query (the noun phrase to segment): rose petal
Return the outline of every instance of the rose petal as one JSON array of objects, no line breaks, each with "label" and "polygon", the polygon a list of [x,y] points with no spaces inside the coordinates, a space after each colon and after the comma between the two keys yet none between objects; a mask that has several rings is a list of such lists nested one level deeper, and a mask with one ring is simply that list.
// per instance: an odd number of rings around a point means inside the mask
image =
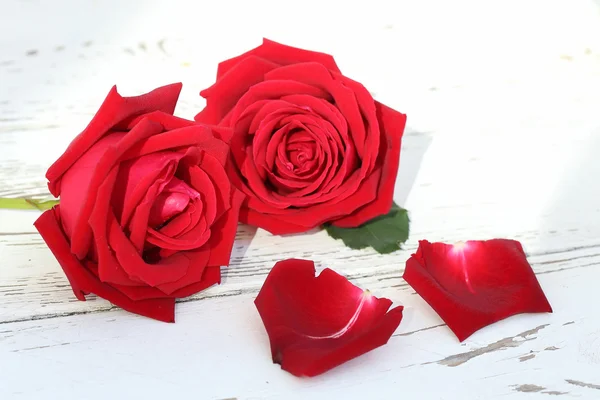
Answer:
[{"label": "rose petal", "polygon": [[289,46],[278,43],[265,38],[261,45],[243,54],[220,63],[218,67],[217,79],[219,79],[224,75],[232,68],[246,58],[252,55],[260,57],[281,65],[285,65],[303,62],[309,62],[313,61],[324,65],[332,71],[341,72],[332,56],[324,53],[311,51]]},{"label": "rose petal", "polygon": [[152,244],[162,249],[182,251],[197,249],[206,243],[210,237],[211,233],[210,229],[207,224],[205,218],[201,217],[197,225],[187,232],[177,237],[172,237],[162,234],[162,233],[151,228],[148,228],[147,242]]},{"label": "rose petal", "polygon": [[162,131],[162,126],[145,118],[133,129],[121,138],[117,143],[110,147],[106,148],[99,160],[90,179],[88,189],[86,193],[85,198],[81,205],[79,214],[70,236],[71,240],[71,250],[74,255],[82,260],[88,252],[91,241],[91,230],[88,221],[90,215],[96,202],[106,202],[110,201],[110,197],[106,198],[101,198],[97,197],[96,192],[98,188],[103,182],[107,174],[118,161],[124,152],[139,141],[149,137]]},{"label": "rose petal", "polygon": [[265,73],[279,66],[263,58],[253,56],[249,56],[238,63],[230,70],[228,74],[223,75],[214,85],[202,91],[200,95],[207,99],[206,106],[202,111],[195,116],[195,121],[210,124],[218,124],[233,107],[241,96],[252,86],[264,80]]},{"label": "rose petal", "polygon": [[391,208],[393,201],[394,188],[398,171],[402,137],[406,122],[406,115],[398,112],[376,101],[377,112],[382,139],[378,156],[381,160],[382,170],[381,181],[378,188],[375,200],[349,215],[332,222],[333,225],[344,228],[357,227],[374,218],[387,213]]},{"label": "rose petal", "polygon": [[191,188],[182,181],[176,178],[172,178],[154,202],[150,211],[149,224],[152,228],[163,224],[170,219],[184,211],[190,203],[191,199],[199,198],[200,194]]},{"label": "rose petal", "polygon": [[123,155],[122,160],[138,158],[148,154],[165,150],[172,149],[190,147],[196,147],[210,154],[218,160],[223,165],[225,165],[229,152],[229,146],[223,141],[215,137],[214,132],[211,127],[199,124],[196,125],[167,132],[151,137],[144,141],[134,146]]},{"label": "rose petal", "polygon": [[[174,152],[162,151],[142,156],[138,158],[125,161],[120,164],[118,180],[111,197],[111,203],[115,214],[119,220],[121,225],[124,226],[128,224],[138,206],[144,199],[151,204],[162,190],[171,180],[176,172],[178,163],[185,155]],[[151,187],[155,187],[155,195],[149,198],[148,193]]]},{"label": "rose petal", "polygon": [[174,316],[175,298],[169,298],[134,301],[109,285],[101,282],[77,260],[70,251],[69,244],[60,227],[60,205],[43,213],[34,224],[36,228],[62,267],[69,281],[76,296],[80,300],[85,300],[85,293],[93,293],[128,311],[166,322],[174,322]]},{"label": "rose petal", "polygon": [[175,116],[170,113],[166,113],[162,111],[155,111],[140,115],[130,120],[126,126],[126,130],[130,130],[138,123],[144,118],[147,118],[162,125],[165,131],[170,131],[187,127],[196,125],[194,121],[186,120],[188,119],[180,118]]},{"label": "rose petal", "polygon": [[447,324],[461,342],[479,329],[513,315],[521,313],[553,312],[527,260],[521,244],[513,240],[495,239],[486,241],[470,241],[453,245],[420,241],[418,251],[407,261],[403,277],[432,307]]},{"label": "rose petal", "polygon": [[[122,201],[126,205],[120,223],[129,233],[129,239],[140,254],[144,248],[151,210],[154,203],[162,191],[168,188],[169,184],[179,180],[174,175],[179,166],[199,162],[200,152],[197,148],[190,147],[180,152],[164,152],[154,153],[141,157],[135,164],[140,165],[141,174],[138,183],[130,194],[125,194]],[[134,185],[130,182],[135,181],[135,174],[129,170],[125,176],[126,182],[121,185],[129,187]],[[148,167],[144,161],[146,158],[163,160],[163,163],[154,163],[155,167]],[[117,185],[113,198],[123,189]],[[119,209],[118,202],[112,206],[115,211]],[[196,200],[199,194],[194,191],[193,196]]]},{"label": "rose petal", "polygon": [[112,88],[105,100],[90,123],[71,143],[67,149],[59,159],[53,163],[46,173],[50,192],[57,198],[61,192],[60,178],[77,160],[111,129],[124,120],[146,113],[154,111],[161,111],[172,114],[182,87],[181,83],[178,83],[158,88],[143,95],[131,97],[123,97],[117,92],[116,85]]},{"label": "rose petal", "polygon": [[[114,255],[110,250],[107,237],[107,225],[106,220],[111,204],[107,201],[97,201],[89,221],[99,221],[99,224],[92,224],[92,231],[94,235],[95,246],[97,250],[98,267],[98,277],[102,282],[107,283],[129,286],[140,286],[141,280],[130,276],[121,266],[116,259]],[[98,198],[103,199],[108,198],[116,182],[118,174],[118,167],[114,167],[106,177],[106,179],[98,189],[97,194]]]},{"label": "rose petal", "polygon": [[208,266],[224,266],[229,265],[233,245],[236,234],[238,223],[240,207],[245,197],[239,190],[232,188],[231,195],[231,206],[215,223],[211,229],[212,230],[211,237],[206,245],[211,249],[210,258],[208,262]]},{"label": "rose petal", "polygon": [[61,179],[61,202],[62,206],[61,220],[64,230],[68,237],[72,235],[73,230],[76,224],[88,193],[92,178],[99,161],[107,150],[112,147],[122,139],[126,133],[112,133],[99,140],[96,144],[76,161],[73,166],[64,173]]},{"label": "rose petal", "polygon": [[[204,272],[210,256],[210,249],[206,248],[201,250],[184,252],[183,255],[189,259],[189,264],[190,266],[187,273],[180,279],[176,281],[167,283],[157,286],[161,291],[168,295],[172,295],[179,290],[199,282],[203,280]],[[184,296],[176,296],[179,297],[186,297]]]},{"label": "rose petal", "polygon": [[122,293],[130,299],[134,301],[146,300],[150,299],[154,299],[177,298],[174,296],[166,294],[157,288],[146,286],[127,286],[123,285],[111,284],[115,289]]},{"label": "rose petal", "polygon": [[120,223],[120,226],[129,232],[128,238],[140,255],[143,249],[149,224],[150,213],[154,203],[164,188],[172,178],[176,167],[174,162],[171,162],[162,172],[156,180],[147,188],[145,193],[141,193],[143,197],[133,210],[132,216],[127,224]]},{"label": "rose petal", "polygon": [[353,93],[361,115],[365,129],[365,143],[363,151],[362,164],[367,166],[368,171],[374,168],[378,159],[378,152],[381,145],[380,143],[383,139],[378,120],[376,103],[368,90],[361,84],[346,77],[335,73],[332,75],[342,82],[342,86],[350,89]]},{"label": "rose petal", "polygon": [[231,120],[232,126],[235,126],[234,131],[234,137],[238,130],[236,125],[240,124],[240,119],[247,117],[246,125],[241,126],[245,135],[248,131],[252,118],[247,118],[248,116],[252,117],[252,114],[247,114],[246,110],[257,102],[268,99],[279,99],[282,97],[290,95],[309,95],[321,99],[330,99],[331,95],[324,89],[294,80],[276,80],[272,79],[257,84],[248,89],[239,99],[236,104],[231,113]]},{"label": "rose petal", "polygon": [[[138,279],[153,287],[156,287],[162,284],[176,281],[180,279],[187,273],[189,266],[189,260],[179,252],[167,258],[163,258],[156,264],[150,264],[145,262],[138,253],[133,245],[122,231],[113,214],[109,212],[108,218],[103,221],[109,225],[108,236],[108,240],[110,247],[114,252],[118,262],[125,271],[130,277]],[[100,221],[95,219],[94,224],[100,223]]]},{"label": "rose petal", "polygon": [[199,200],[191,202],[184,211],[168,222],[165,226],[161,227],[158,231],[162,234],[169,237],[177,237],[190,231],[199,223],[201,218],[206,218],[203,202]]},{"label": "rose petal", "polygon": [[380,145],[380,134],[376,116],[376,110],[373,98],[367,90],[360,84],[337,73],[330,73],[321,65],[314,63],[305,63],[286,66],[269,72],[265,77],[267,81],[271,79],[280,80],[291,79],[324,89],[333,96],[333,102],[348,124],[351,140],[346,140],[347,143],[352,143],[361,159],[361,167],[367,175],[375,166]]},{"label": "rose petal", "polygon": [[325,269],[319,276],[315,277],[314,262],[305,260],[289,259],[275,264],[257,297],[255,303],[269,336],[273,361],[281,365],[283,369],[297,376],[315,376],[367,352],[385,344],[401,322],[403,306],[399,306],[389,311],[392,302],[384,298],[380,299],[353,285],[346,279],[329,269]]},{"label": "rose petal", "polygon": [[216,196],[216,217],[218,218],[225,210],[229,209],[230,205],[231,184],[227,174],[223,166],[210,154],[206,153],[201,162],[200,167],[208,176],[212,182]]},{"label": "rose petal", "polygon": [[220,267],[206,267],[203,272],[202,278],[199,282],[193,283],[187,286],[183,287],[172,293],[172,296],[179,298],[187,297],[194,294],[206,289],[211,286],[221,283],[221,278]]},{"label": "rose petal", "polygon": [[258,226],[274,234],[287,234],[303,232],[316,227],[332,219],[351,214],[354,210],[375,199],[377,187],[380,181],[380,170],[375,170],[359,187],[357,179],[350,178],[344,185],[349,188],[345,198],[338,198],[328,202],[303,209],[287,210],[278,210],[274,208],[268,208],[253,198],[248,198],[248,206],[240,211],[240,221],[251,225]]},{"label": "rose petal", "polygon": [[196,190],[202,194],[203,205],[205,205],[204,214],[207,224],[211,225],[217,216],[217,210],[220,206],[219,212],[223,212],[224,204],[217,201],[217,195],[215,185],[206,172],[198,166],[192,166],[188,169],[189,181],[191,186]]}]

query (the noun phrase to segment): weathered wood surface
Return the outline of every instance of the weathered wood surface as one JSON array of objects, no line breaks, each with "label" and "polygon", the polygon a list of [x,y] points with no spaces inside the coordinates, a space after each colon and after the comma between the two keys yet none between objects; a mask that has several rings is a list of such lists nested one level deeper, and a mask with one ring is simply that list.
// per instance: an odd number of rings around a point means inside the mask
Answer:
[{"label": "weathered wood surface", "polygon": [[[43,172],[89,120],[113,83],[127,96],[170,82],[185,82],[177,115],[191,118],[205,103],[196,93],[213,82],[217,62],[259,44],[262,37],[334,54],[343,72],[365,84],[380,101],[409,114],[395,199],[411,212],[411,238],[402,251],[383,256],[368,250],[352,251],[322,232],[280,238],[240,225],[230,268],[225,271],[223,284],[179,302],[174,326],[128,314],[91,295],[87,302],[76,301],[63,273],[32,225],[39,212],[0,210],[0,398],[145,398],[190,397],[204,399],[303,398],[478,399],[535,397],[600,398],[600,315],[597,308],[600,273],[600,26],[600,3],[588,1],[375,1],[355,5],[308,1],[293,6],[286,2],[247,2],[71,1],[44,2],[8,0],[2,3],[0,49],[0,197],[48,196]],[[355,283],[406,307],[405,318],[388,345],[315,379],[294,379],[270,362],[267,339],[252,301],[275,261],[291,257],[310,258],[349,277]],[[481,330],[461,345],[420,297],[401,279],[404,263],[421,239],[449,241],[506,237],[521,241],[555,311],[554,315],[518,315]]]}]

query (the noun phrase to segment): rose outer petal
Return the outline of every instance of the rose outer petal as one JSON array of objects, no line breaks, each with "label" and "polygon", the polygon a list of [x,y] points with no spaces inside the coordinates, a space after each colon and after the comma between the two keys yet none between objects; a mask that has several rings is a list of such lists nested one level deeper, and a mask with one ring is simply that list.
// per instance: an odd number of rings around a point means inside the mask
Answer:
[{"label": "rose outer petal", "polygon": [[84,302],[86,293],[93,293],[128,311],[165,322],[174,322],[174,316],[175,298],[169,298],[134,301],[109,285],[101,282],[88,270],[84,267],[70,251],[69,244],[60,226],[60,205],[44,212],[37,220],[34,225],[62,267],[70,283],[76,297]]},{"label": "rose outer petal", "polygon": [[278,65],[259,57],[253,56],[249,56],[241,61],[230,71],[210,87],[202,91],[200,95],[208,100],[206,106],[202,111],[196,115],[194,119],[198,122],[210,124],[218,124],[233,107],[239,98],[252,86],[264,80],[265,73],[278,67]]},{"label": "rose outer petal", "polygon": [[229,265],[232,250],[236,234],[238,223],[240,208],[245,198],[244,194],[238,190],[232,187],[231,192],[231,203],[230,207],[214,224],[212,228],[212,234],[206,246],[211,249],[210,258],[208,262],[208,266],[224,266]]},{"label": "rose outer petal", "polygon": [[419,242],[419,249],[407,261],[403,277],[413,288],[438,314],[447,324],[461,342],[479,329],[513,315],[524,313],[553,312],[519,242],[513,240],[495,239],[486,241],[470,241],[463,244],[454,246],[441,243],[431,243],[425,240]]},{"label": "rose outer petal", "polygon": [[194,294],[206,289],[211,286],[221,283],[220,267],[208,267],[204,269],[201,281],[191,284],[180,289],[179,289],[171,294],[177,298],[187,297]]},{"label": "rose outer petal", "polygon": [[324,65],[329,69],[336,72],[341,73],[333,57],[330,55],[323,53],[306,50],[281,44],[268,39],[264,38],[261,45],[249,51],[231,59],[221,62],[218,67],[217,80],[221,79],[228,71],[243,60],[251,56],[257,56],[281,65],[286,65],[304,62],[317,62]]},{"label": "rose outer petal", "polygon": [[60,201],[62,206],[61,221],[64,231],[69,238],[72,234],[89,191],[89,187],[96,167],[106,151],[115,145],[121,140],[125,133],[113,133],[104,137],[74,163],[74,167],[66,171],[63,175],[61,181],[61,197]]},{"label": "rose outer petal", "polygon": [[332,225],[344,228],[356,227],[361,225],[374,218],[388,213],[391,208],[393,201],[394,190],[399,164],[402,138],[406,122],[406,115],[398,112],[376,101],[377,115],[379,123],[382,139],[380,143],[379,157],[381,160],[382,172],[380,182],[375,200],[369,203],[363,207],[350,214],[332,222]]},{"label": "rose outer petal", "polygon": [[178,83],[158,88],[144,95],[129,97],[123,97],[117,92],[116,85],[112,88],[100,108],[86,128],[73,140],[61,157],[53,163],[46,173],[46,177],[49,181],[48,186],[51,193],[57,198],[61,192],[60,178],[77,160],[112,128],[124,120],[138,115],[155,111],[162,111],[172,115],[183,84]]},{"label": "rose outer petal", "polygon": [[119,159],[127,150],[138,142],[158,133],[162,131],[162,126],[145,118],[133,129],[128,134],[123,136],[117,143],[107,148],[95,167],[89,183],[88,190],[80,208],[79,214],[70,235],[71,241],[71,250],[74,255],[80,259],[84,258],[88,252],[92,237],[92,232],[88,220],[96,203],[99,202],[110,202],[110,196],[99,198],[96,192],[104,180],[107,174],[119,160]]},{"label": "rose outer petal", "polygon": [[341,276],[329,269],[325,269],[319,276],[315,277],[314,262],[305,260],[289,259],[277,263],[270,272],[255,301],[256,305],[269,337],[273,361],[280,364],[283,369],[297,376],[315,376],[369,351],[385,344],[401,322],[403,306],[399,306],[389,311],[392,302],[384,298],[379,299],[353,285]]},{"label": "rose outer petal", "polygon": [[213,127],[209,127],[201,124],[182,128],[162,133],[148,138],[148,139],[133,146],[122,156],[122,161],[141,157],[148,154],[165,150],[187,147],[196,147],[210,154],[218,160],[221,165],[225,166],[229,151],[229,146],[224,142],[214,136]]}]

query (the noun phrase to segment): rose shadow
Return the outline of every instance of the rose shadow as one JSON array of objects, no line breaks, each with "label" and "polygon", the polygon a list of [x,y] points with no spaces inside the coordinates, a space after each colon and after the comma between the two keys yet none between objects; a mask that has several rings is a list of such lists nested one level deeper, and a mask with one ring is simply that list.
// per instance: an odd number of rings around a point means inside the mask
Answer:
[{"label": "rose shadow", "polygon": [[399,167],[394,192],[394,200],[399,207],[404,207],[407,200],[416,180],[422,161],[427,150],[430,146],[433,140],[433,136],[427,132],[420,132],[407,127],[402,138],[402,142]]}]

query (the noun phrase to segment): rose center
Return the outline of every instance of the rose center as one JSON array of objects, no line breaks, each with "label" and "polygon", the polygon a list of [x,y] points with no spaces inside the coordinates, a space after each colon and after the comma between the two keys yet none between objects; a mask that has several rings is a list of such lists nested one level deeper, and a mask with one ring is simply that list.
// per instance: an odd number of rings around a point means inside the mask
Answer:
[{"label": "rose center", "polygon": [[158,227],[164,226],[170,220],[185,210],[190,202],[200,197],[199,193],[184,182],[177,178],[173,177],[157,197],[154,202],[151,209],[149,219],[149,226],[158,229]]},{"label": "rose center", "polygon": [[316,153],[316,144],[313,140],[309,140],[301,135],[296,134],[291,136],[287,143],[286,154],[289,161],[288,168],[292,170],[301,169],[306,166],[307,163],[314,160]]}]

